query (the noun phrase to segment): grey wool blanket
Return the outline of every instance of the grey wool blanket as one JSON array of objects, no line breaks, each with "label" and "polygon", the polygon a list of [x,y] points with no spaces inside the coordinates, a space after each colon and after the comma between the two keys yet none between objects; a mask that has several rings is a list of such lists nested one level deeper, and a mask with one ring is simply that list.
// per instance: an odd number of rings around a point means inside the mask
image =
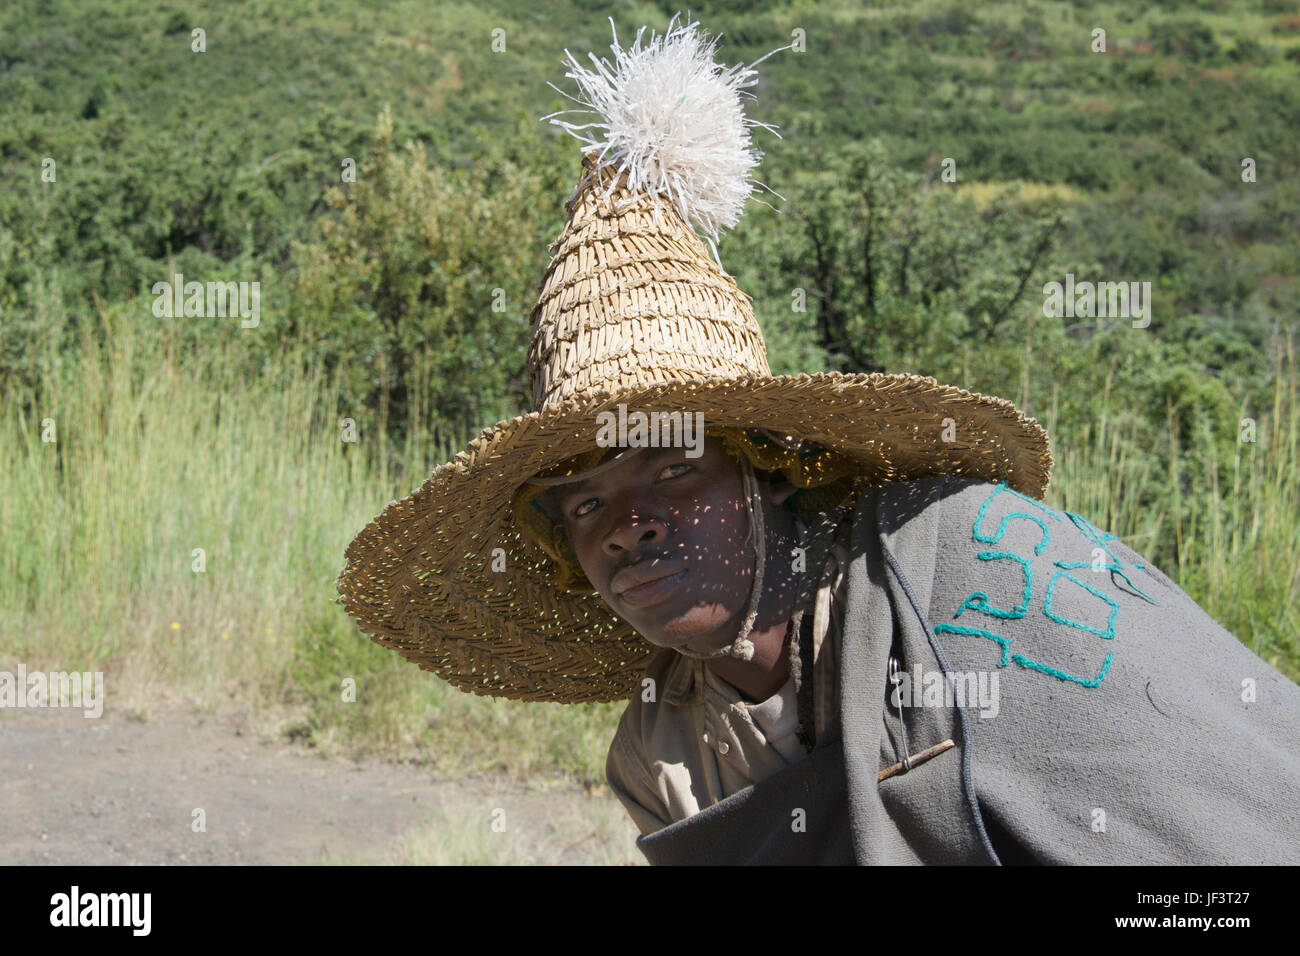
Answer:
[{"label": "grey wool blanket", "polygon": [[[694,815],[636,841],[654,864],[1257,864],[1300,864],[1300,688],[1254,654],[1143,557],[1077,514],[1057,511],[1006,487],[963,478],[940,477],[881,486],[862,494],[855,512],[840,670],[841,740],[821,741],[810,756]],[[878,774],[910,757],[909,766],[878,780]]]}]

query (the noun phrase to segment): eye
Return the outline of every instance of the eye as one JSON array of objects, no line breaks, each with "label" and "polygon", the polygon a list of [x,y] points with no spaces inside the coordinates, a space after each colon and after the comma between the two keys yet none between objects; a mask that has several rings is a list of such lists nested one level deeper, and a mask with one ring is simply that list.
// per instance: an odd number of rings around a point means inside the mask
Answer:
[{"label": "eye", "polygon": [[669,480],[685,474],[692,470],[692,466],[685,463],[678,463],[664,467],[657,476],[657,480]]},{"label": "eye", "polygon": [[599,503],[598,499],[592,498],[584,501],[571,511],[574,517],[581,517],[591,513]]}]

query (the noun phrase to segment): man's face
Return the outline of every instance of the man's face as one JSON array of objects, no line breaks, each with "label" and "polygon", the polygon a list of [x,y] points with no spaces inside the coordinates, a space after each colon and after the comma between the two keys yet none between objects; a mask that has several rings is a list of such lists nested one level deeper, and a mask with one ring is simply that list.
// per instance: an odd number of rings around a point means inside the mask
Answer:
[{"label": "man's face", "polygon": [[748,527],[739,466],[715,437],[706,439],[702,456],[689,460],[682,448],[646,449],[613,468],[581,482],[558,487],[554,500],[562,512],[566,531],[587,578],[614,611],[654,645],[708,652],[733,642],[749,601],[754,567],[754,548],[746,542]]}]

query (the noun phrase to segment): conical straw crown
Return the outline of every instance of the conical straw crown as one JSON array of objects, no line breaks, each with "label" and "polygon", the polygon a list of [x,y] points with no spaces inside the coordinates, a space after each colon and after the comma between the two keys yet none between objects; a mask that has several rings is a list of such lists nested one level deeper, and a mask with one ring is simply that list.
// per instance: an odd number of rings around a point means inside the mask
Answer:
[{"label": "conical straw crown", "polygon": [[770,375],[765,344],[749,298],[715,261],[672,203],[628,191],[625,176],[608,164],[597,168],[593,152],[584,157],[584,178],[575,197],[569,201],[566,228],[551,247],[553,253],[532,318],[533,332],[528,361],[535,409],[596,392],[614,392],[661,384]]}]

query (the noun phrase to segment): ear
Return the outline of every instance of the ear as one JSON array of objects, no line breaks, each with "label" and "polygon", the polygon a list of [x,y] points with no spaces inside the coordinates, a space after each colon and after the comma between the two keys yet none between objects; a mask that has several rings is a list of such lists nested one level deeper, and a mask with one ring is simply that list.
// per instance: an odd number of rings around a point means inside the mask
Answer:
[{"label": "ear", "polygon": [[759,479],[760,488],[765,498],[774,506],[782,506],[798,489],[783,476],[778,474],[767,480]]},{"label": "ear", "polygon": [[560,507],[558,490],[554,488],[545,488],[533,501],[534,506],[540,508],[551,523],[557,525],[562,529],[564,528],[564,517]]}]

